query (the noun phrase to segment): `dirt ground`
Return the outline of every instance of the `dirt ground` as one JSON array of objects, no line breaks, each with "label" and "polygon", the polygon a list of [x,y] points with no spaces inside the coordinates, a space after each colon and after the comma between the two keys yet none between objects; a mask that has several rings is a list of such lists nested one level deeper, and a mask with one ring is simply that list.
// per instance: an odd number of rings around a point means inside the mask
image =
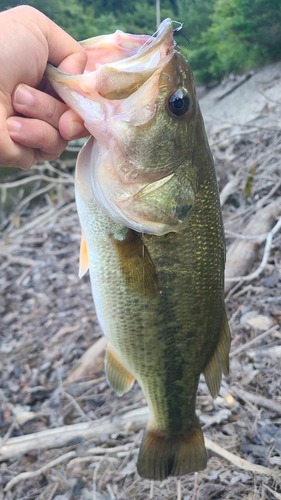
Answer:
[{"label": "dirt ground", "polygon": [[[137,384],[125,395],[119,398],[108,386],[102,369],[92,377],[68,384],[67,379],[81,357],[102,335],[94,310],[88,275],[79,280],[77,276],[80,230],[74,202],[73,183],[74,160],[64,159],[56,163],[35,166],[28,172],[14,172],[1,180],[0,259],[0,429],[2,440],[0,447],[0,499],[33,500],[114,500],[172,499],[195,500],[223,499],[236,500],[281,499],[281,238],[278,223],[281,212],[281,92],[281,65],[276,65],[240,80],[230,79],[202,99],[202,108],[215,161],[222,198],[227,250],[235,243],[241,243],[239,252],[247,261],[247,268],[241,279],[227,283],[226,304],[232,335],[230,375],[224,378],[219,397],[213,401],[202,378],[198,389],[197,410],[206,437],[221,448],[218,453],[208,448],[208,466],[204,471],[181,478],[181,485],[174,477],[154,484],[140,478],[136,471],[136,457],[141,438],[141,427],[130,416],[122,423],[123,415],[136,415],[147,404]],[[266,232],[260,230],[259,220],[271,204],[275,207]],[[81,431],[98,425],[101,429],[95,436]],[[254,244],[254,253],[248,258],[247,247]],[[64,440],[68,429],[74,429],[74,434]],[[46,438],[44,446],[39,443],[43,431]],[[25,439],[33,442],[25,452]],[[111,426],[120,419],[120,429]],[[220,453],[221,449],[231,454],[223,457]],[[233,264],[229,258],[227,269]]]}]

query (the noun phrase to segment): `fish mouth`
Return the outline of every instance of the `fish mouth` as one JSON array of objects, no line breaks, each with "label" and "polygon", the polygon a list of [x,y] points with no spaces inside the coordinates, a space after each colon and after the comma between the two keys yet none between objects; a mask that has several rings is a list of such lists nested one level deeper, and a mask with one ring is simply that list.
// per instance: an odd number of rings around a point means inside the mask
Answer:
[{"label": "fish mouth", "polygon": [[158,69],[162,67],[171,59],[175,43],[173,39],[173,22],[170,18],[162,22],[154,36],[126,34],[119,30],[114,34],[91,38],[80,42],[87,55],[87,64],[83,74],[75,75],[69,75],[48,64],[45,73],[47,78],[55,89],[60,97],[76,111],[87,124],[87,112],[77,108],[77,103],[74,103],[70,93],[82,95],[91,101],[97,99],[97,94],[108,99],[123,99],[134,92],[138,88]]},{"label": "fish mouth", "polygon": [[[194,190],[188,180],[182,187],[180,176],[174,172],[175,166],[173,162],[155,162],[155,166],[150,163],[144,166],[142,153],[138,154],[138,148],[133,146],[136,135],[147,131],[155,118],[162,98],[161,93],[169,83],[171,69],[167,68],[176,51],[176,45],[173,38],[173,20],[167,19],[162,22],[154,36],[138,35],[129,35],[118,31],[112,35],[107,35],[80,42],[89,57],[85,72],[80,75],[68,75],[48,64],[46,71],[46,76],[58,94],[84,121],[85,126],[94,138],[85,147],[93,150],[87,152],[87,157],[91,158],[90,164],[86,164],[81,159],[85,154],[79,155],[77,163],[77,178],[82,169],[89,169],[94,201],[116,222],[140,232],[159,235],[172,231],[178,231],[186,227],[190,211],[194,201]],[[111,51],[107,48],[111,46],[115,48]]]}]

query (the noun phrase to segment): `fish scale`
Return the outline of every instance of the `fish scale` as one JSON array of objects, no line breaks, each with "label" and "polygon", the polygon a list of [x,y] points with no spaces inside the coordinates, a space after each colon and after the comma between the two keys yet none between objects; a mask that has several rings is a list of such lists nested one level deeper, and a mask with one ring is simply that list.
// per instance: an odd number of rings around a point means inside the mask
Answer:
[{"label": "fish scale", "polygon": [[[102,46],[107,36],[88,41],[84,49],[94,48],[86,74],[73,77],[49,67],[46,74],[56,91],[84,121],[92,136],[79,154],[75,177],[76,202],[83,233],[81,246],[80,275],[89,269],[97,316],[108,343],[105,359],[105,369],[109,384],[120,394],[129,390],[136,378],[146,398],[150,415],[140,448],[137,467],[141,477],[161,480],[170,475],[180,475],[205,468],[207,461],[203,435],[195,410],[199,376],[203,373],[212,396],[216,397],[220,388],[222,373],[228,374],[230,338],[224,303],[224,280],[225,250],[221,210],[213,161],[195,91],[191,69],[173,39],[172,20],[163,21],[155,38],[147,38],[143,49],[141,44],[143,39],[118,32],[118,51],[111,68],[109,54]],[[94,53],[101,53],[107,64],[94,60]],[[105,80],[108,94],[102,96],[102,84]],[[93,103],[98,104],[99,113],[95,116]],[[132,36],[132,53],[127,47]],[[114,46],[114,34],[107,41]],[[108,121],[100,121],[107,112]],[[124,52],[121,46],[124,35]],[[139,43],[140,53],[135,51]]]}]

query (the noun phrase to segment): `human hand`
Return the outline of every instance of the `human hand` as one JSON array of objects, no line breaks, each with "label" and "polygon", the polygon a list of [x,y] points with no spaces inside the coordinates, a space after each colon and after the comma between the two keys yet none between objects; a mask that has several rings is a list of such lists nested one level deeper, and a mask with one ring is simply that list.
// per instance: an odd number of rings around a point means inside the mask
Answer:
[{"label": "human hand", "polygon": [[48,62],[71,74],[82,73],[86,62],[86,55],[78,43],[42,13],[29,6],[21,6],[0,13],[0,42],[1,46],[0,57],[1,74],[0,79],[0,166],[16,166],[26,170],[33,164],[40,161],[57,159],[66,146],[68,140],[88,135],[83,123],[66,105],[56,98],[44,77],[44,71]]}]

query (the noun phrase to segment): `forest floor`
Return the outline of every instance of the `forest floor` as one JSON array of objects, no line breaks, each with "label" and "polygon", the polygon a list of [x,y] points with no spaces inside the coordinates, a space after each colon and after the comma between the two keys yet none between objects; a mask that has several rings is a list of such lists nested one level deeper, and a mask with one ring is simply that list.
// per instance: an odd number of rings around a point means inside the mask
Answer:
[{"label": "forest floor", "polygon": [[[35,166],[28,172],[14,172],[2,180],[0,186],[2,214],[0,221],[1,238],[0,243],[0,433],[0,500],[114,500],[174,499],[191,500],[229,499],[266,500],[281,499],[281,235],[278,224],[281,211],[281,63],[247,75],[244,79],[229,79],[200,100],[215,163],[222,200],[227,250],[227,276],[236,281],[227,281],[226,305],[232,336],[230,376],[224,377],[219,397],[212,401],[202,376],[198,389],[197,410],[207,440],[208,466],[204,471],[182,477],[180,483],[174,478],[152,483],[139,477],[136,470],[136,459],[146,415],[144,398],[137,384],[124,396],[118,397],[107,384],[102,366],[96,366],[92,375],[72,382],[70,377],[82,356],[101,336],[93,304],[88,276],[77,279],[80,231],[74,200],[73,183],[74,160],[64,159],[56,163]],[[242,277],[231,256],[233,248],[245,263]],[[265,226],[258,225],[271,208]]]}]

